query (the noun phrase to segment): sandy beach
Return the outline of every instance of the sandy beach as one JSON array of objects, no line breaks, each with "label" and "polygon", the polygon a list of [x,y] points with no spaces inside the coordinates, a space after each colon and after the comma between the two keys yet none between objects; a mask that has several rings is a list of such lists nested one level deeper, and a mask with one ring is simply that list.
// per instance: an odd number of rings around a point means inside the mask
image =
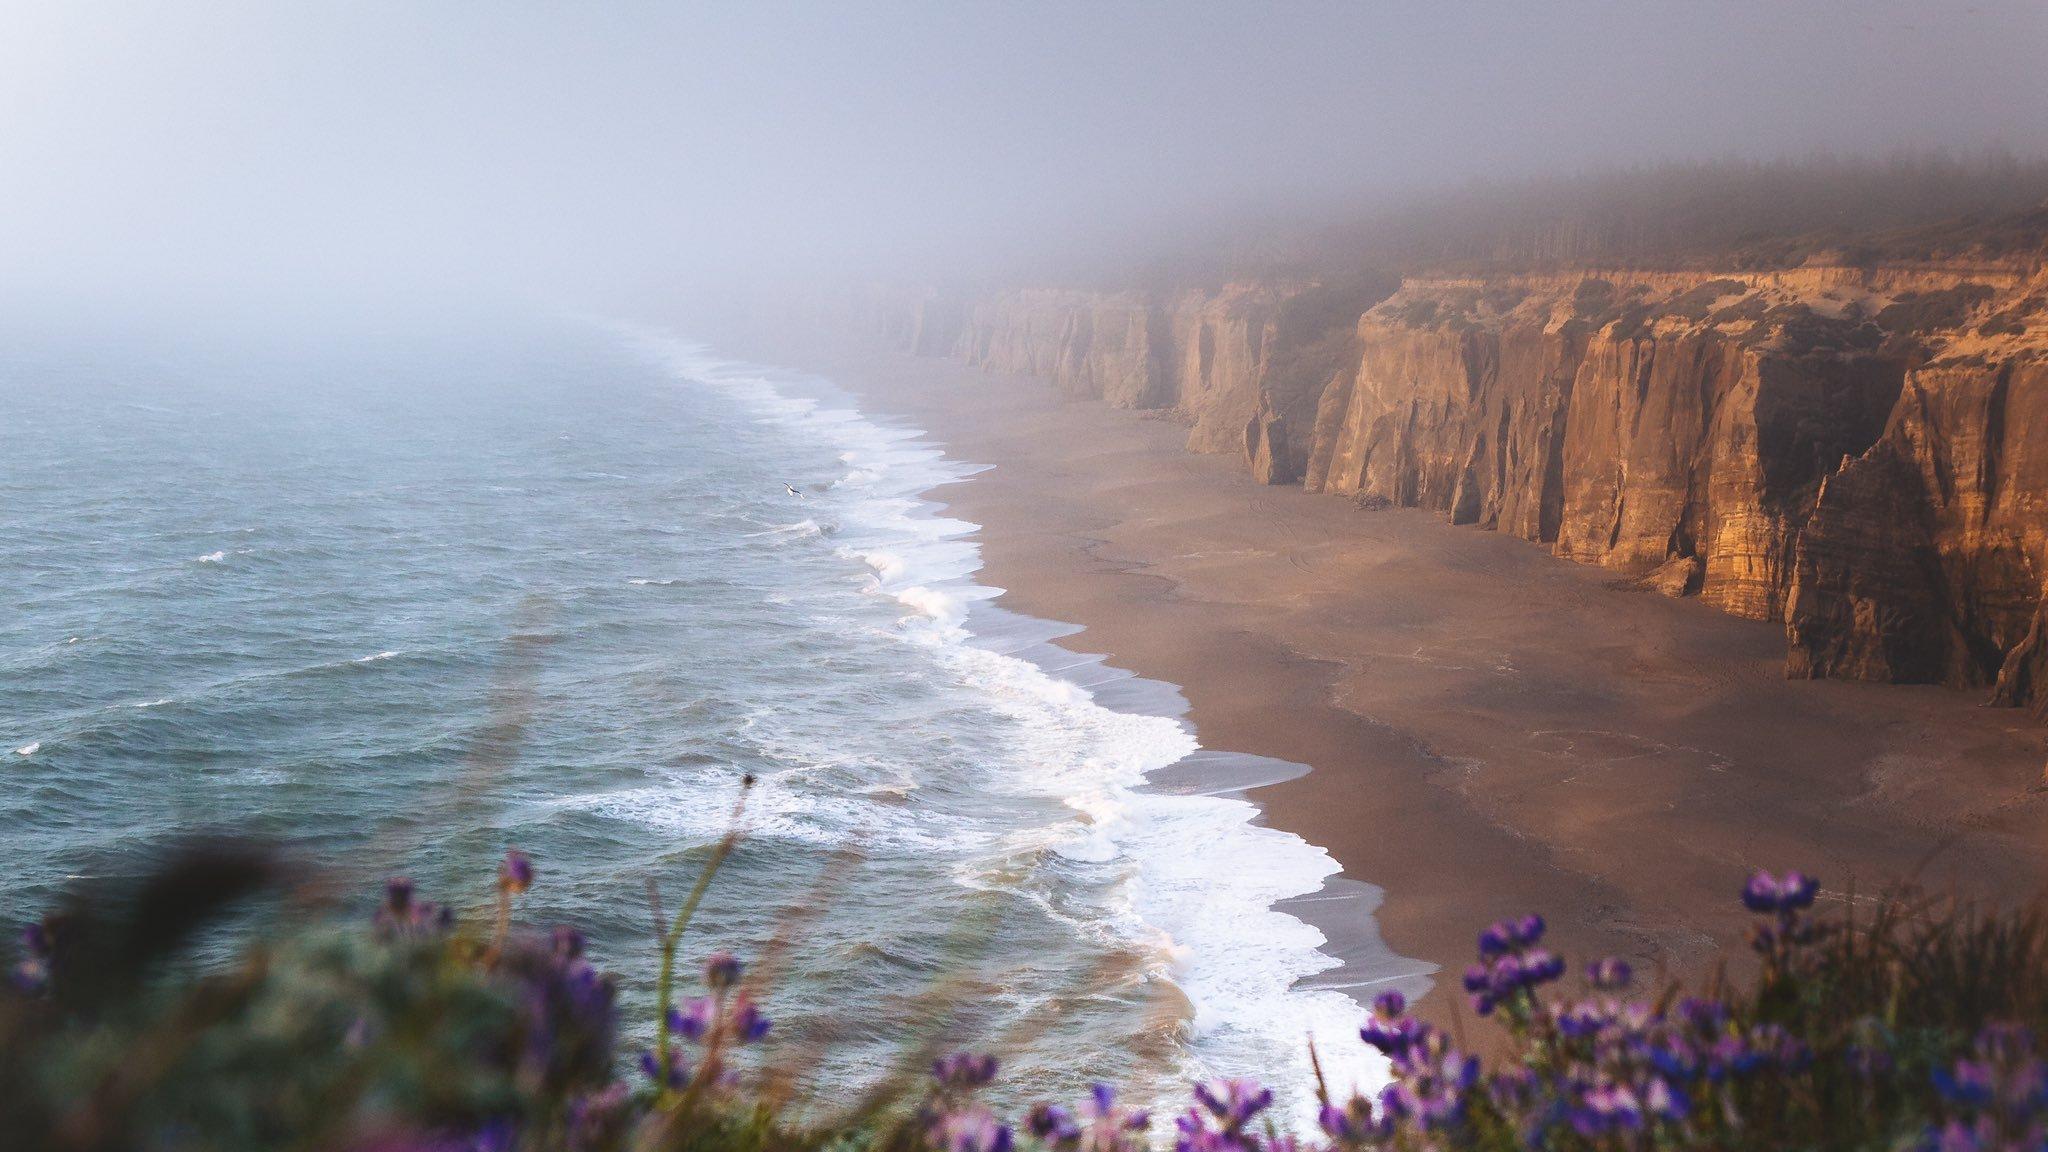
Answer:
[{"label": "sandy beach", "polygon": [[[1977,694],[1934,688],[1784,679],[1782,630],[1618,585],[1612,574],[1495,533],[1450,526],[1425,511],[1364,509],[1344,499],[1252,483],[1236,459],[1187,454],[1178,424],[1092,403],[1063,402],[1042,382],[981,374],[949,361],[753,340],[752,354],[827,374],[860,396],[866,410],[916,423],[957,457],[991,468],[934,496],[983,528],[984,582],[1005,589],[1004,608],[1086,626],[1062,643],[1183,688],[1203,746],[1306,763],[1308,775],[1252,793],[1270,822],[1329,849],[1350,877],[1385,889],[1376,924],[1393,952],[1442,969],[1426,1010],[1442,1019],[1465,1012],[1454,986],[1481,925],[1538,910],[1569,957],[1621,955],[1650,968],[1697,977],[1717,947],[1739,946],[1750,922],[1736,896],[1749,870],[1801,868],[1823,877],[1825,901],[1864,900],[1888,885],[1912,879],[1934,892],[2012,900],[2035,896],[2048,874],[2048,731],[2013,711],[1983,707]],[[1303,904],[1340,952],[1359,931],[1357,902],[1334,902],[1334,920]]]}]

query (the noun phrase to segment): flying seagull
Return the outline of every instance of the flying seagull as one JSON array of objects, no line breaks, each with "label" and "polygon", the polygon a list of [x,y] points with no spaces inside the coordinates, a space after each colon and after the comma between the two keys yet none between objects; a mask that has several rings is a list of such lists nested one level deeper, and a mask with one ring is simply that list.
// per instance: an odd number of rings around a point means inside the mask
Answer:
[{"label": "flying seagull", "polygon": [[805,499],[805,494],[794,487],[787,482],[784,483],[785,488],[791,496],[801,499]]}]

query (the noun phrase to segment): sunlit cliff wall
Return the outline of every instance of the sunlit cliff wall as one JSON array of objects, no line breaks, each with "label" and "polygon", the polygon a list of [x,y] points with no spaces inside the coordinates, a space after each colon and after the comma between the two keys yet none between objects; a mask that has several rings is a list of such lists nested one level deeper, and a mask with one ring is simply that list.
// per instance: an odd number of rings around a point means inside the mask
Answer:
[{"label": "sunlit cliff wall", "polygon": [[1990,687],[2001,702],[2048,709],[2048,277],[2038,260],[1852,267],[1821,263],[1770,272],[1598,272],[1330,284],[1262,283],[1174,294],[1023,290],[974,297],[932,293],[894,312],[891,325],[906,347],[999,372],[1047,377],[1067,396],[1165,412],[1185,422],[1192,451],[1240,453],[1257,480],[1352,496],[1364,504],[1428,507],[1459,523],[1508,532],[1671,595],[1692,595],[1735,615],[1785,624],[1789,674]]}]

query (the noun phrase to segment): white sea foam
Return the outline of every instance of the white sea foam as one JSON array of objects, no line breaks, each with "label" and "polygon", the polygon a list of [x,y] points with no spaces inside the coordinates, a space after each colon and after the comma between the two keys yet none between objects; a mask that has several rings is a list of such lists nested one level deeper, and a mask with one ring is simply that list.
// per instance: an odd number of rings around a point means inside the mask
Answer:
[{"label": "white sea foam", "polygon": [[[1319,929],[1272,907],[1279,900],[1315,892],[1339,869],[1326,851],[1286,832],[1257,825],[1255,806],[1232,795],[1177,795],[1143,791],[1146,776],[1197,750],[1196,734],[1175,718],[1117,712],[1097,704],[1090,692],[1027,661],[977,646],[966,622],[973,603],[1001,593],[973,582],[981,561],[972,523],[944,517],[919,494],[977,471],[949,460],[915,430],[879,426],[856,411],[781,392],[762,369],[726,361],[686,342],[636,333],[643,346],[688,379],[718,388],[748,404],[759,423],[781,425],[835,444],[846,473],[825,489],[841,511],[841,552],[873,572],[867,589],[909,609],[898,625],[900,639],[919,646],[1021,732],[1014,770],[996,774],[989,787],[1053,799],[1075,813],[1072,819],[1013,833],[1002,847],[1013,853],[1046,852],[1106,883],[1098,920],[1077,929],[1112,933],[1123,945],[1149,948],[1194,1006],[1188,1075],[1256,1074],[1290,1086],[1311,1083],[1307,1042],[1312,1037],[1331,1087],[1375,1090],[1387,1077],[1384,1062],[1356,1039],[1363,1012],[1341,991],[1292,987],[1298,980],[1336,966]],[[763,819],[780,834],[805,836],[808,816],[770,802]],[[613,811],[662,806],[666,795],[617,794],[580,802]],[[687,823],[714,818],[668,805],[660,819]]]},{"label": "white sea foam", "polygon": [[226,555],[225,551],[216,551],[196,558],[198,563],[207,563],[216,564],[224,562]]},{"label": "white sea foam", "polygon": [[823,534],[826,530],[814,519],[807,518],[795,523],[775,526],[765,530],[746,534],[750,538],[784,536],[798,538],[808,538]]},{"label": "white sea foam", "polygon": [[29,757],[35,755],[41,747],[41,743],[39,742],[31,742],[15,749],[15,753],[19,756],[24,757]]},{"label": "white sea foam", "polygon": [[390,659],[402,654],[402,650],[388,650],[357,658],[353,662],[359,664],[372,663]]},{"label": "white sea foam", "polygon": [[133,709],[148,709],[163,706],[171,703],[173,698],[165,697],[151,700],[132,703],[128,706]]}]

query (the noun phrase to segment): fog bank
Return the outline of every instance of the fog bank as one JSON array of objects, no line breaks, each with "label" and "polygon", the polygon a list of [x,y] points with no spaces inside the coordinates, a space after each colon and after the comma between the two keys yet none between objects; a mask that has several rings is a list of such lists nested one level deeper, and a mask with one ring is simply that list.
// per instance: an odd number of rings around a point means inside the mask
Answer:
[{"label": "fog bank", "polygon": [[413,293],[603,304],[645,293],[839,275],[928,276],[1038,267],[1076,255],[1147,251],[1256,220],[1334,217],[1478,177],[1520,178],[1655,161],[1926,149],[2048,151],[2048,6],[1977,0],[1969,3],[1407,4],[658,5],[18,3],[0,15],[0,291],[15,300],[111,293],[162,300]]}]

